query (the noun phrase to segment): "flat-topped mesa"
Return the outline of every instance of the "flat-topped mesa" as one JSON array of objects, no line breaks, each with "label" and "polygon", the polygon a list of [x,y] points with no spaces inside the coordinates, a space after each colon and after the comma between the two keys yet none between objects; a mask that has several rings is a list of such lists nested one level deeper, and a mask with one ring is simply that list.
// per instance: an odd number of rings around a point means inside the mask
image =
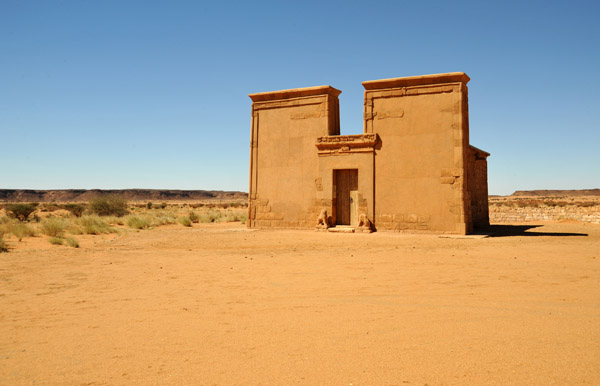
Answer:
[{"label": "flat-topped mesa", "polygon": [[339,91],[329,85],[249,94],[252,101],[252,125],[248,227],[311,228],[325,229],[329,226],[344,226],[357,231],[386,230],[410,230],[467,234],[475,227],[489,225],[487,194],[487,153],[469,145],[468,98],[468,76],[462,72],[375,80],[363,82],[364,89],[363,135],[339,135]]},{"label": "flat-topped mesa", "polygon": [[328,85],[321,86],[309,87],[274,91],[257,93],[249,94],[249,96],[253,102],[259,102],[277,100],[305,97],[323,95],[330,95],[334,97],[338,97],[341,91]]},{"label": "flat-topped mesa", "polygon": [[453,72],[451,73],[446,73],[417,76],[384,79],[361,82],[366,90],[370,90],[390,88],[417,86],[450,83],[468,83],[470,79],[464,72]]}]

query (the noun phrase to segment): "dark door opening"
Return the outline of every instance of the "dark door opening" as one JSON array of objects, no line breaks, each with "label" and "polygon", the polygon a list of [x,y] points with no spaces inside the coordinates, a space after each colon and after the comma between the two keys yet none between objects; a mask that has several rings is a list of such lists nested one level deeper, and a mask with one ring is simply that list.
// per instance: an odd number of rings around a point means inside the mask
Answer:
[{"label": "dark door opening", "polygon": [[334,170],[333,181],[334,196],[336,200],[336,225],[346,225],[357,226],[358,220],[358,169],[342,169],[340,170]]}]

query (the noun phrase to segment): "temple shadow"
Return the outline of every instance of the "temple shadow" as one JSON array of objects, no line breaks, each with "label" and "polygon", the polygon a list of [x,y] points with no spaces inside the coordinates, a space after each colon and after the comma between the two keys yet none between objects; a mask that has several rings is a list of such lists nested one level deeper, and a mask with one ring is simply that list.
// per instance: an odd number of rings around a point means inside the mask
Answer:
[{"label": "temple shadow", "polygon": [[482,229],[476,229],[474,233],[488,235],[488,237],[500,237],[523,236],[557,236],[561,237],[570,236],[579,236],[588,237],[587,233],[552,232],[542,232],[530,231],[530,229],[534,229],[543,226],[541,225],[491,225]]}]

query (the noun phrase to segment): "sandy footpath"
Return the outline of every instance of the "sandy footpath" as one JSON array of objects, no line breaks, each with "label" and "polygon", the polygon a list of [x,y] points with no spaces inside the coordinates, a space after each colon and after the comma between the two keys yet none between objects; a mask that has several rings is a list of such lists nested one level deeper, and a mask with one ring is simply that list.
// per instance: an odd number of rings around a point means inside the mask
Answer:
[{"label": "sandy footpath", "polygon": [[519,227],[501,227],[503,237],[476,238],[441,238],[437,236],[393,233],[350,234],[304,231],[249,231],[240,225],[207,224],[186,228],[174,226],[117,235],[79,237],[81,249],[50,245],[43,237],[10,242],[12,252],[0,254],[0,385],[403,385],[600,385],[600,226],[574,224],[548,224],[525,231]]}]

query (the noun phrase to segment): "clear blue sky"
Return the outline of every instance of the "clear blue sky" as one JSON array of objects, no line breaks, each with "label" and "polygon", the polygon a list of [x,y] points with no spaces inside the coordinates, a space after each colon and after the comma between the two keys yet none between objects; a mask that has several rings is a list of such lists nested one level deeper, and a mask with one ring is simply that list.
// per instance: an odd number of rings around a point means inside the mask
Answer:
[{"label": "clear blue sky", "polygon": [[248,170],[251,102],[248,93],[328,84],[340,90],[341,134],[362,133],[363,80],[462,71],[472,77],[469,84],[471,144],[489,152],[489,189],[491,194],[511,194],[514,190],[600,188],[600,3],[596,1],[301,1],[293,2],[279,1],[33,1],[0,1],[0,188],[56,189],[61,188],[146,188],[248,190]]}]

